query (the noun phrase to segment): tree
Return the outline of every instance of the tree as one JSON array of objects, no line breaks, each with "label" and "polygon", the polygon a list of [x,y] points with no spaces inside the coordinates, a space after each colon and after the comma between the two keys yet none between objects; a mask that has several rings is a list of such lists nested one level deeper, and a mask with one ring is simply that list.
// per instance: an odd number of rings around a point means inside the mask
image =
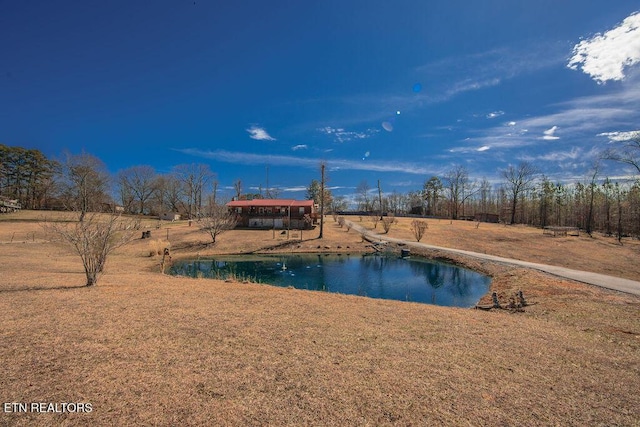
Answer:
[{"label": "tree", "polygon": [[589,186],[589,205],[587,218],[586,223],[586,231],[589,236],[593,235],[592,234],[592,230],[594,207],[594,203],[595,195],[597,187],[597,183],[596,179],[598,174],[599,169],[599,165],[597,161],[593,168],[593,172],[591,180]]},{"label": "tree", "polygon": [[388,234],[392,225],[396,222],[396,220],[393,214],[389,214],[386,216],[382,217],[382,221],[383,229],[385,234]]},{"label": "tree", "polygon": [[44,223],[45,230],[52,233],[66,245],[72,249],[82,260],[87,281],[85,286],[92,286],[96,285],[100,276],[103,272],[108,256],[116,249],[132,241],[139,224],[133,221],[121,221],[119,216],[114,214],[103,214],[91,213],[72,225],[68,222],[62,223]]},{"label": "tree", "polygon": [[632,133],[625,139],[619,140],[622,144],[620,146],[606,150],[602,157],[605,159],[617,161],[634,167],[640,175],[640,130]]},{"label": "tree", "polygon": [[241,179],[236,179],[238,180],[234,181],[234,188],[236,195],[236,200],[240,200],[240,198],[242,194],[242,183]]},{"label": "tree", "polygon": [[426,202],[426,215],[435,215],[436,213],[438,198],[440,197],[443,187],[441,180],[436,176],[432,176],[424,185],[424,198]]},{"label": "tree", "polygon": [[364,179],[356,188],[356,200],[358,203],[358,209],[362,211],[369,212],[371,209],[370,195],[369,194],[370,188],[367,182]]},{"label": "tree", "polygon": [[0,195],[17,200],[23,208],[36,209],[45,206],[54,184],[53,176],[59,168],[59,164],[52,160],[47,159],[42,152],[21,147],[10,147],[0,143]]},{"label": "tree", "polygon": [[[307,200],[312,200],[321,207],[323,201],[322,198],[322,183],[314,179],[306,189],[306,196]],[[330,189],[324,187],[324,206],[328,208],[333,211],[334,199],[333,195]]]},{"label": "tree", "polygon": [[236,215],[232,212],[229,211],[225,205],[212,205],[209,206],[205,215],[199,219],[199,227],[201,231],[209,234],[212,239],[212,244],[216,244],[216,238],[221,234],[235,227],[237,223]]},{"label": "tree", "polygon": [[306,197],[309,200],[314,200],[314,203],[319,206],[320,220],[320,229],[318,238],[323,239],[324,218],[324,214],[326,211],[325,207],[332,207],[332,203],[333,197],[330,189],[326,188],[326,175],[325,171],[326,167],[325,163],[321,163],[320,167],[321,171],[321,180],[319,181],[313,179],[307,188]]},{"label": "tree", "polygon": [[122,170],[118,175],[118,181],[123,195],[128,195],[127,199],[138,204],[136,211],[141,214],[145,213],[150,198],[158,190],[158,176],[153,167],[145,165],[140,166],[135,166]]},{"label": "tree", "polygon": [[516,167],[509,165],[507,169],[502,172],[502,175],[505,180],[505,187],[511,199],[511,224],[515,223],[516,210],[519,197],[526,191],[530,190],[536,178],[537,171],[535,167],[528,162],[522,162]]},{"label": "tree", "polygon": [[82,222],[87,212],[101,210],[101,205],[108,202],[109,198],[106,193],[110,178],[105,165],[102,161],[93,155],[82,152],[81,154],[75,155],[67,153],[63,169],[63,200],[68,209],[80,212],[80,222]]},{"label": "tree", "polygon": [[396,190],[393,190],[392,193],[387,196],[385,201],[388,208],[395,216],[402,211],[405,200],[406,196],[397,192]]},{"label": "tree", "polygon": [[348,203],[345,197],[343,196],[337,196],[331,198],[330,208],[333,213],[340,212],[346,210],[348,207]]},{"label": "tree", "polygon": [[477,191],[477,183],[470,181],[466,168],[462,165],[456,165],[444,176],[444,187],[448,195],[450,207],[450,219],[457,219],[461,206],[464,213],[464,205],[465,201],[474,195]]},{"label": "tree", "polygon": [[411,224],[411,228],[416,239],[419,243],[428,227],[428,225],[427,221],[421,220],[413,220]]},{"label": "tree", "polygon": [[195,216],[199,216],[202,209],[202,199],[203,191],[207,183],[212,179],[214,175],[209,168],[209,166],[204,164],[182,164],[174,167],[174,173],[178,180],[182,183],[184,193],[186,196],[186,210],[190,219]]}]

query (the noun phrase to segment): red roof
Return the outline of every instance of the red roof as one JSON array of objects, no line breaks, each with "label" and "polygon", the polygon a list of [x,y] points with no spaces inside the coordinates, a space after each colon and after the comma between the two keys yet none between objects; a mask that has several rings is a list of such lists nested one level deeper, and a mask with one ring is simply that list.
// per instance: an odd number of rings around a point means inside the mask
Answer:
[{"label": "red roof", "polygon": [[225,206],[232,207],[267,207],[290,206],[311,206],[315,205],[313,200],[305,200],[283,199],[255,199],[251,200],[239,200],[228,202]]}]

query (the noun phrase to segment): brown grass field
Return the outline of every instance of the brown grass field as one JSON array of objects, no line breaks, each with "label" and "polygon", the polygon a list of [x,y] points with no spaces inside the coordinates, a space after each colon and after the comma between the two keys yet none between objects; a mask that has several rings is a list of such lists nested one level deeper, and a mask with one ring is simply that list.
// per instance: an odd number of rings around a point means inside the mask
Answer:
[{"label": "brown grass field", "polygon": [[[234,230],[221,235],[215,248],[205,245],[207,236],[185,222],[165,223],[158,231],[155,220],[142,222],[152,231],[152,241],[139,239],[113,253],[97,286],[86,288],[80,259],[47,235],[41,225],[43,212],[27,212],[0,215],[0,404],[0,426],[101,425],[239,425],[478,426],[639,426],[640,414],[640,298],[566,280],[529,270],[424,251],[424,255],[466,265],[493,276],[492,289],[504,300],[520,289],[531,304],[522,311],[462,309],[272,287],[258,284],[172,277],[159,274],[160,256],[150,254],[167,245],[167,229],[173,258],[266,250],[285,241],[270,231]],[[622,246],[607,236],[550,237],[535,228],[431,219],[422,242],[613,275],[640,280],[640,242],[625,239]],[[341,228],[328,216],[323,241],[315,239],[319,230],[303,232],[303,240],[280,248],[285,251],[357,252],[370,250],[357,233]],[[90,402],[91,413],[15,413],[9,403]],[[413,241],[408,219],[400,219],[388,235]],[[63,214],[47,213],[48,218],[61,219]]]}]

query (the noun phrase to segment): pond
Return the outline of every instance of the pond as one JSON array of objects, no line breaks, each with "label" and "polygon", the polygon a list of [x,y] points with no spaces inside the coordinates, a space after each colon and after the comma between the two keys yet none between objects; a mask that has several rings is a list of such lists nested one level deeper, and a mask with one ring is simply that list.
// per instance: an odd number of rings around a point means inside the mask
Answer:
[{"label": "pond", "polygon": [[176,262],[171,269],[171,274],[198,277],[225,279],[229,277],[283,287],[358,295],[368,297],[434,304],[443,306],[472,307],[488,292],[491,278],[471,270],[447,264],[416,258],[403,258],[386,255],[359,254],[355,255],[323,254],[289,254],[285,255],[258,255],[222,256],[209,259],[191,260]]}]

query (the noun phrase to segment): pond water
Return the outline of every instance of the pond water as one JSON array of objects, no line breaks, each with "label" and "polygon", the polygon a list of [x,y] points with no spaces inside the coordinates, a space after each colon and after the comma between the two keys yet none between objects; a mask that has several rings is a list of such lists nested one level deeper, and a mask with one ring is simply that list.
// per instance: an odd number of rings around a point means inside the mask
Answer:
[{"label": "pond water", "polygon": [[474,271],[447,264],[416,258],[404,258],[381,255],[294,254],[286,255],[260,255],[222,256],[211,259],[189,260],[175,263],[171,269],[171,274],[198,277],[225,279],[229,277],[284,287],[358,295],[368,297],[434,304],[443,306],[470,307],[476,304],[482,296],[488,292],[491,279]]}]

